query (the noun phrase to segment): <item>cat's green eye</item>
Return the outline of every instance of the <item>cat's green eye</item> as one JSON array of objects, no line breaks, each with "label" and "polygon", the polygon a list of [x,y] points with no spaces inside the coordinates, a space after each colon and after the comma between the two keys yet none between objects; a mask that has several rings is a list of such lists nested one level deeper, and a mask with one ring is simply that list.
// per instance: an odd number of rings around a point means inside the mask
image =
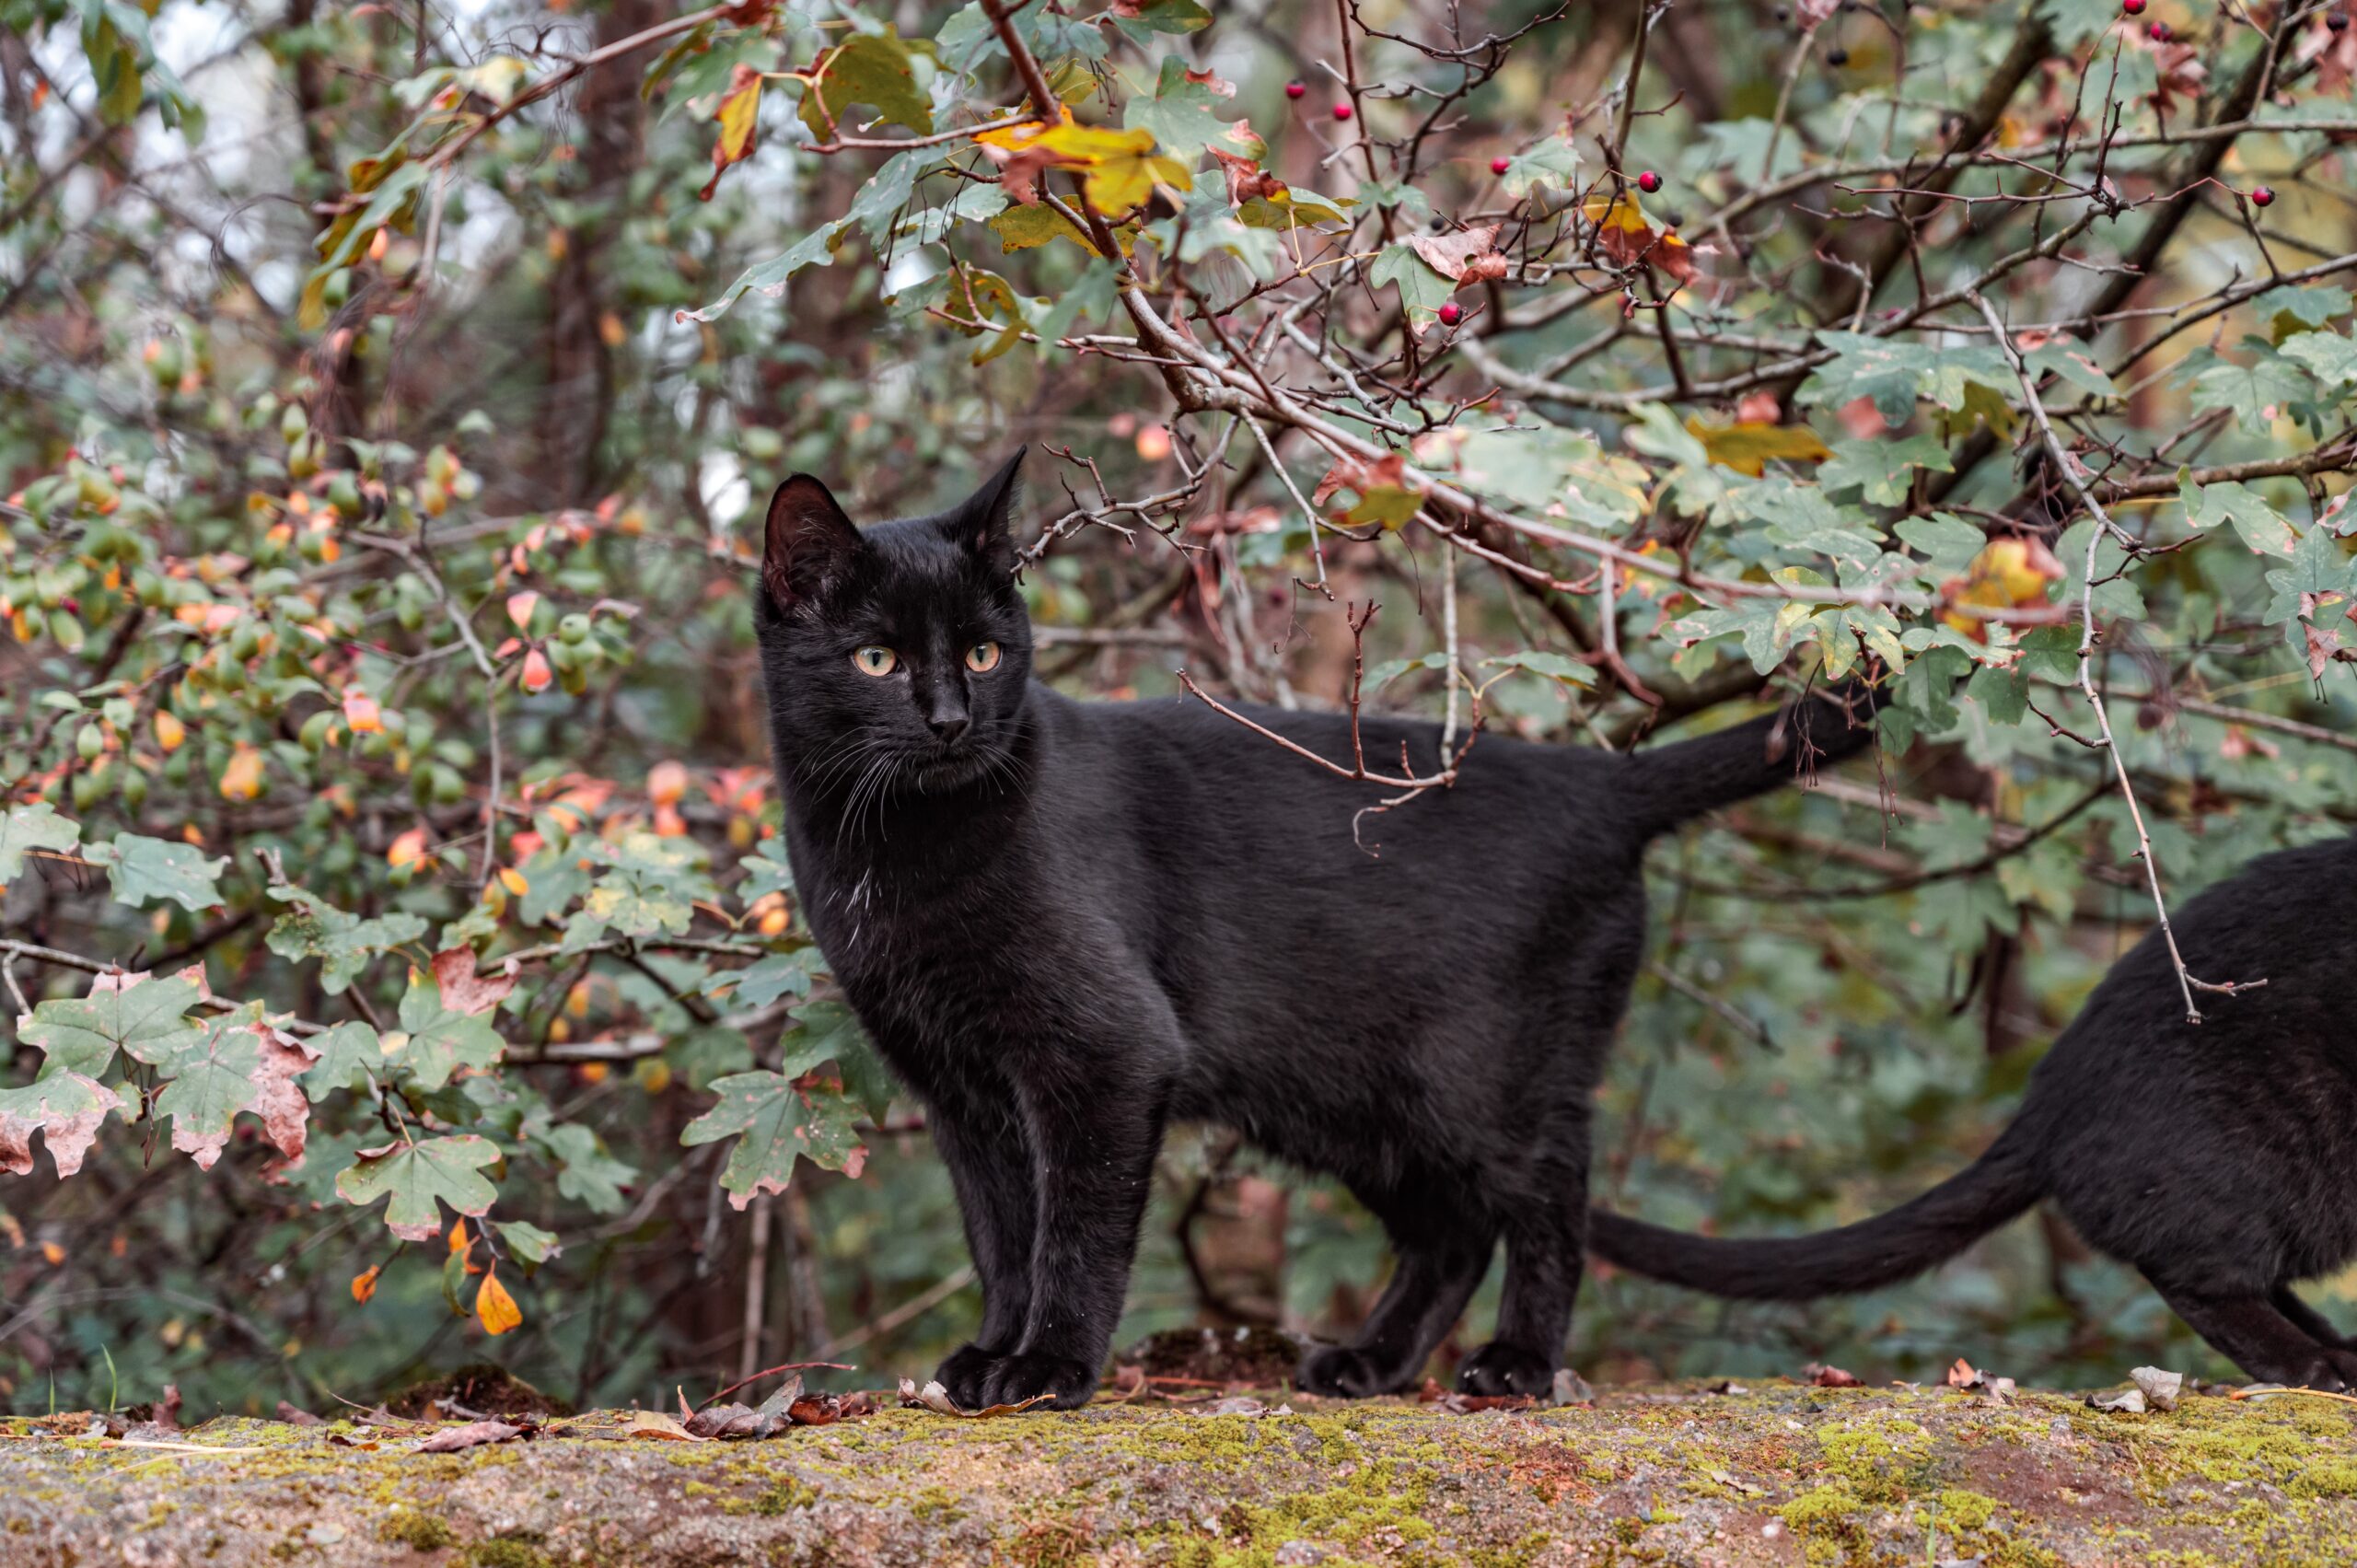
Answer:
[{"label": "cat's green eye", "polygon": [[1001,662],[1002,653],[1001,645],[990,640],[976,645],[968,651],[965,661],[968,668],[977,673],[987,673]]},{"label": "cat's green eye", "polygon": [[899,665],[897,656],[893,650],[878,645],[867,645],[856,649],[853,656],[853,664],[862,673],[874,677],[884,677],[892,674]]}]

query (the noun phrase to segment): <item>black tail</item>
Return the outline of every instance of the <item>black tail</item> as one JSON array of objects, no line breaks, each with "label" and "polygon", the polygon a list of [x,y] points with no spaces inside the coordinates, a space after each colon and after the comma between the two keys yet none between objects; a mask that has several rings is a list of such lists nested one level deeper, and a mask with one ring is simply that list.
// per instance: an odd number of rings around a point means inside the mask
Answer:
[{"label": "black tail", "polygon": [[1719,732],[1635,754],[1639,778],[1626,793],[1647,836],[1666,830],[1692,818],[1769,791],[1863,749],[1875,737],[1874,717],[1887,693],[1853,683],[1809,694],[1794,705]]},{"label": "black tail", "polygon": [[1633,1272],[1726,1298],[1796,1300],[1880,1288],[1929,1269],[2026,1210],[2045,1194],[2032,1135],[2017,1119],[1976,1162],[1948,1180],[1886,1214],[1832,1230],[1778,1239],[1717,1239],[1666,1229],[1598,1209],[1590,1211],[1588,1249],[1595,1256]]}]

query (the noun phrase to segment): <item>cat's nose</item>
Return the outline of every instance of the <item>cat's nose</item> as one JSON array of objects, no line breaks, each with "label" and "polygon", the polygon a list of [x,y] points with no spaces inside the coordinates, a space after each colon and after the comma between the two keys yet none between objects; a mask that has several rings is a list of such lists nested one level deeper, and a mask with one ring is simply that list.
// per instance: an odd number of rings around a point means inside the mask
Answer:
[{"label": "cat's nose", "polygon": [[935,737],[945,744],[953,744],[962,738],[971,726],[967,714],[961,711],[947,714],[937,714],[928,718],[928,725]]}]

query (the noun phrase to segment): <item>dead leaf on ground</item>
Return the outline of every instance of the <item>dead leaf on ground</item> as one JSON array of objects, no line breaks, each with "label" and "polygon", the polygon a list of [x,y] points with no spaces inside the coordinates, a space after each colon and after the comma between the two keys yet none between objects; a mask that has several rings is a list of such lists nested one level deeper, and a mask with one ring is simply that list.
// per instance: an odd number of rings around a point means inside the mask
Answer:
[{"label": "dead leaf on ground", "polygon": [[2147,1408],[2144,1396],[2140,1389],[2131,1388],[2124,1390],[2110,1390],[2090,1394],[2086,1401],[2089,1406],[2099,1411],[2124,1413],[2144,1413]]},{"label": "dead leaf on ground", "polygon": [[1427,1378],[1417,1395],[1420,1403],[1451,1414],[1464,1414],[1500,1409],[1517,1410],[1529,1408],[1537,1403],[1535,1397],[1524,1395],[1474,1395],[1445,1388],[1434,1379]]},{"label": "dead leaf on ground", "polygon": [[1848,1371],[1833,1366],[1811,1363],[1804,1370],[1803,1380],[1812,1386],[1825,1388],[1850,1388],[1861,1386],[1861,1380]]},{"label": "dead leaf on ground", "polygon": [[423,1440],[412,1451],[422,1453],[447,1453],[528,1436],[538,1430],[532,1427],[513,1425],[505,1422],[485,1420],[439,1431]]},{"label": "dead leaf on ground", "polygon": [[2163,1411],[2175,1411],[2184,1388],[2185,1377],[2183,1374],[2151,1366],[2141,1366],[2131,1370],[2131,1379],[2151,1407]]},{"label": "dead leaf on ground", "polygon": [[1549,1402],[1553,1405],[1594,1404],[1596,1397],[1594,1389],[1582,1376],[1571,1368],[1557,1368],[1551,1383]]},{"label": "dead leaf on ground", "polygon": [[899,1384],[902,1407],[928,1409],[941,1414],[965,1419],[978,1419],[1019,1413],[1053,1397],[1047,1394],[1038,1395],[1020,1402],[993,1405],[981,1410],[968,1411],[958,1406],[938,1380],[930,1380],[920,1389],[912,1379],[902,1378]]}]

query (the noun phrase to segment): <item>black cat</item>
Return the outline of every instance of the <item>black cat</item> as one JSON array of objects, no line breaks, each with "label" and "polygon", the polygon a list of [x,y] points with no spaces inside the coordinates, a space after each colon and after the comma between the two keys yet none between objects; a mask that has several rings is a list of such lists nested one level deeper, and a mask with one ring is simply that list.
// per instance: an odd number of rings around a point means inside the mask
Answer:
[{"label": "black cat", "polygon": [[[810,925],[844,992],[888,1061],[927,1104],[929,1126],[952,1175],[985,1301],[981,1330],[938,1374],[961,1405],[1089,1399],[1117,1324],[1155,1151],[1171,1119],[1223,1123],[1282,1159],[1337,1176],[1382,1220],[1399,1255],[1394,1276],[1354,1342],[1308,1355],[1300,1382],[1318,1392],[1376,1393],[1411,1382],[1506,1240],[1509,1262],[1496,1338],[1465,1363],[1462,1385],[1480,1392],[1545,1390],[1558,1364],[1582,1267],[1591,1094],[1639,960],[1645,918],[1639,861],[1648,839],[1680,821],[1790,780],[1797,763],[1855,750],[1869,736],[1827,702],[1635,757],[1482,738],[1457,783],[1382,819],[1379,858],[1353,845],[1353,819],[1377,793],[1316,767],[1191,700],[1083,704],[1030,681],[1031,641],[1007,530],[1021,453],[949,513],[856,529],[819,481],[797,474],[772,498],[757,618],[790,859]],[[1352,755],[1347,716],[1251,710],[1257,721],[1339,761]],[[1368,755],[1438,762],[1437,726],[1368,717]]]},{"label": "black cat", "polygon": [[1797,1299],[1877,1288],[1931,1268],[2042,1199],[2051,1199],[2089,1244],[2138,1268],[2185,1322],[2256,1379],[2336,1389],[2357,1386],[2357,1348],[2293,1294],[2292,1282],[2325,1274],[2357,1257],[2357,1017],[2350,1005],[2357,943],[2348,922],[2350,890],[2357,885],[2357,836],[2269,855],[2190,901],[2173,920],[2190,972],[2218,981],[2265,981],[2263,988],[2203,1001],[2205,1022],[2189,1025],[2166,947],[2156,929],[2117,962],[2034,1072],[2021,1111],[1981,1157],[1956,1177],[1887,1214],[1835,1230],[1785,1239],[1705,1239],[1596,1210],[1588,1244],[1595,1255],[1635,1272],[1732,1298]]}]

